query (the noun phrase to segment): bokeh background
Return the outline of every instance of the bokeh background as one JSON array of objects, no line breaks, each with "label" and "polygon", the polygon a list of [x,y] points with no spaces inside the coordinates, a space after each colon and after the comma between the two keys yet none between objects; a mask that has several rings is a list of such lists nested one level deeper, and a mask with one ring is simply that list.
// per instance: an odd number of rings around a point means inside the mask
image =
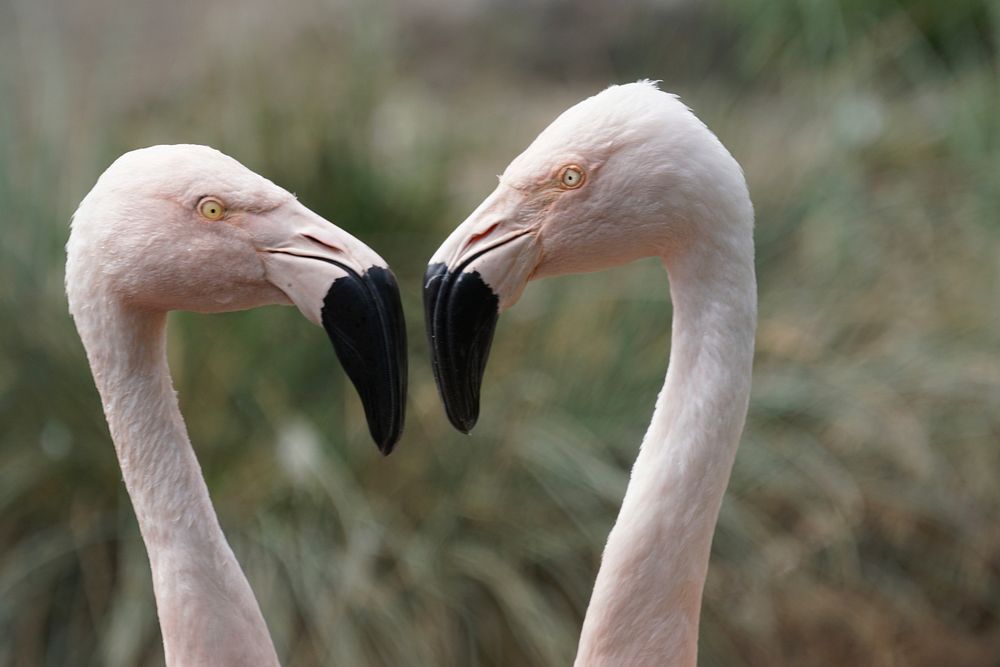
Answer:
[{"label": "bokeh background", "polygon": [[401,278],[410,338],[411,382],[407,431],[395,454],[382,460],[369,440],[359,404],[322,332],[289,307],[213,316],[174,314],[170,323],[170,360],[187,423],[224,528],[255,590],[286,666],[570,665],[599,558],[666,368],[671,311],[665,273],[654,259],[602,274],[538,282],[501,321],[485,383],[483,418],[471,438],[450,430],[435,393],[423,331],[419,286],[425,262],[442,239],[495,185],[494,177],[560,110],[614,82],[659,78],[710,125],[745,168],[757,213],[760,328],[748,424],[716,533],[703,613],[700,659],[702,665],[1000,665],[1000,207],[1000,10],[996,2],[920,0],[575,1],[191,0],[156,2],[1,0],[0,22],[0,666],[163,664],[148,565],[83,351],[68,315],[61,281],[70,215],[105,167],[122,152],[154,143],[210,143],[298,194],[304,203],[379,249]]}]

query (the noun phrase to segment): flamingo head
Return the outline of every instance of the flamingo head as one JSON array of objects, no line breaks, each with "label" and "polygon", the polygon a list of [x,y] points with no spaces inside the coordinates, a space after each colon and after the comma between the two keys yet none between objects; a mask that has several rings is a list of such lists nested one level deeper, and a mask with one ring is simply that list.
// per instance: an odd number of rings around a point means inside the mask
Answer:
[{"label": "flamingo head", "polygon": [[424,280],[425,315],[437,385],[452,424],[467,433],[478,419],[480,386],[499,312],[515,304],[530,280],[551,275],[595,271],[655,255],[668,260],[696,245],[710,246],[732,237],[734,219],[742,232],[752,228],[752,209],[741,169],[719,141],[676,96],[658,90],[650,81],[611,87],[563,112],[499,177],[499,185],[445,241],[431,259]]},{"label": "flamingo head", "polygon": [[76,211],[67,248],[66,286],[72,312],[77,319],[94,300],[112,300],[127,308],[156,312],[175,310],[222,312],[273,304],[294,304],[312,322],[325,328],[346,371],[361,396],[372,437],[384,455],[390,453],[402,432],[407,369],[405,331],[398,286],[385,261],[364,243],[306,208],[291,194],[227,156],[206,146],[172,145],[140,149],[121,156],[104,173]]}]

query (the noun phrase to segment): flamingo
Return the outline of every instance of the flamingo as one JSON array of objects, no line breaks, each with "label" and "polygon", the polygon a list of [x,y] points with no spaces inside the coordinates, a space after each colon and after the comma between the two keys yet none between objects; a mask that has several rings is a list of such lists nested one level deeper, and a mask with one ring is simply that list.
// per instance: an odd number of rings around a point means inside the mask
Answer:
[{"label": "flamingo", "polygon": [[668,372],[634,465],[619,514],[607,540],[582,629],[575,662],[576,666],[696,665],[700,607],[713,533],[747,413],[756,323],[756,294],[752,206],[741,168],[717,138],[676,96],[660,91],[654,82],[643,81],[609,88],[569,108],[505,169],[494,192],[448,237],[431,259],[424,282],[425,315],[436,381],[451,423],[468,433],[478,419],[481,382],[499,313],[515,304],[530,280],[561,274],[593,271],[652,256],[661,258],[668,274],[674,311]]},{"label": "flamingo", "polygon": [[406,379],[406,344],[398,286],[384,260],[359,240],[310,211],[291,194],[222,153],[204,146],[176,145],[145,148],[121,155],[103,174],[75,212],[67,248],[66,287],[70,309],[86,352],[149,558],[167,666],[272,666],[279,662],[259,606],[219,524],[181,416],[167,366],[165,325],[167,311],[223,312],[271,304],[295,304],[309,320],[325,328],[344,367],[361,396],[372,436],[383,455],[391,452],[403,428]]}]

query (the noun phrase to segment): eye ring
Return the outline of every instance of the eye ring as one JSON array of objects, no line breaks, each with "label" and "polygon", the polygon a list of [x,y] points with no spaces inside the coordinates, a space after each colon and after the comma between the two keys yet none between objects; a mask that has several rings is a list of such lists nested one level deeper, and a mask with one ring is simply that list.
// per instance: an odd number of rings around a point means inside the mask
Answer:
[{"label": "eye ring", "polygon": [[204,197],[198,204],[197,208],[199,213],[206,219],[212,221],[217,221],[224,217],[226,213],[226,206],[220,201],[213,197]]},{"label": "eye ring", "polygon": [[586,180],[586,175],[582,167],[572,164],[562,168],[559,175],[559,181],[562,188],[569,189],[576,189],[582,186]]}]

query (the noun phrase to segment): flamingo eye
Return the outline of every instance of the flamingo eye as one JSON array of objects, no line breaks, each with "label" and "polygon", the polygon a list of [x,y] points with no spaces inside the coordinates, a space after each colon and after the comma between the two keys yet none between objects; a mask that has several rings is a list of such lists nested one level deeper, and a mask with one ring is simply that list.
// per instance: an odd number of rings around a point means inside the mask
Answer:
[{"label": "flamingo eye", "polygon": [[205,218],[212,221],[216,221],[222,218],[226,212],[225,206],[219,200],[210,197],[206,197],[199,202],[198,209],[201,215]]},{"label": "flamingo eye", "polygon": [[560,174],[560,181],[563,187],[570,189],[574,189],[579,187],[583,184],[585,177],[583,170],[579,167],[575,165],[571,165],[563,168]]}]

